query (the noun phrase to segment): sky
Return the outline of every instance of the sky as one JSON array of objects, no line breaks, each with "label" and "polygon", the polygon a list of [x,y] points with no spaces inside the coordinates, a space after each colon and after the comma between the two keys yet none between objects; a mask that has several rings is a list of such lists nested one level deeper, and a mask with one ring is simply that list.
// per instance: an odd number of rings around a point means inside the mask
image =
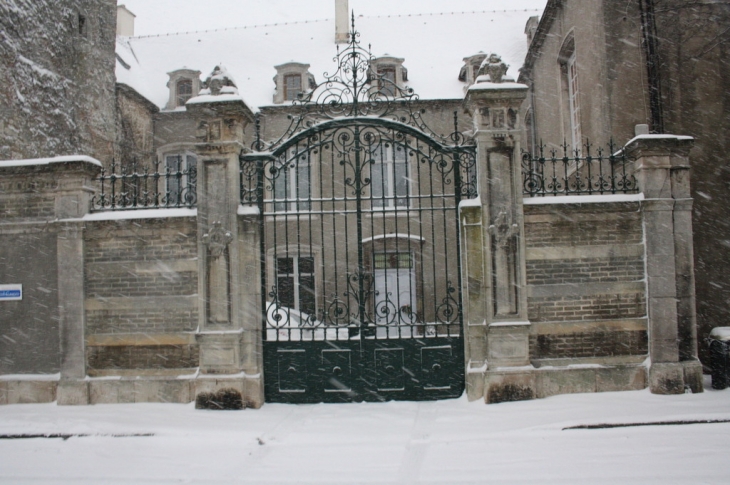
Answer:
[{"label": "sky", "polygon": [[[267,24],[333,18],[335,0],[132,0],[118,0],[118,4],[123,4],[136,15],[135,24],[135,35],[140,36]],[[432,13],[537,8],[543,8],[548,0],[349,0],[349,8],[357,15],[371,16],[384,15],[404,15],[422,13]]]}]

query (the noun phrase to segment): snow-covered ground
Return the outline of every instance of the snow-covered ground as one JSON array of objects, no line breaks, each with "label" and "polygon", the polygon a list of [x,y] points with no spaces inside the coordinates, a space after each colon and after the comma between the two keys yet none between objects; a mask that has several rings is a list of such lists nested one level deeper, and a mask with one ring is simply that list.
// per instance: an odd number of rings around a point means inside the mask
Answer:
[{"label": "snow-covered ground", "polygon": [[[192,405],[158,404],[104,405],[81,407],[60,407],[53,404],[0,406],[0,435],[56,433],[90,435],[70,438],[0,439],[0,483],[34,483],[175,484],[179,483],[326,484],[384,483],[483,484],[730,484],[730,423],[619,427],[607,429],[564,429],[575,425],[701,420],[730,420],[730,390],[712,391],[707,380],[707,392],[698,395],[658,396],[645,391],[557,396],[548,399],[486,406],[481,402],[468,403],[465,398],[440,402],[331,405],[267,405],[259,410],[233,411],[198,411]],[[132,438],[112,435],[153,434]]]}]

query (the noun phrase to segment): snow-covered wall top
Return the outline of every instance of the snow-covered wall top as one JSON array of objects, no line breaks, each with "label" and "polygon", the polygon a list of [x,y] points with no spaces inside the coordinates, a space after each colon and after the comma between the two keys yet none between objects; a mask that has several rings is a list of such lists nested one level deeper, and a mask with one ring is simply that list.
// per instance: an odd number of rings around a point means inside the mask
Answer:
[{"label": "snow-covered wall top", "polygon": [[[335,65],[332,60],[336,53],[334,19],[300,22],[145,37],[119,38],[116,52],[125,64],[117,61],[117,81],[130,86],[162,109],[169,99],[167,73],[185,67],[208,73],[219,63],[224,63],[236,80],[242,97],[254,107],[273,105],[275,66],[292,61],[311,64],[310,71],[318,82],[323,81],[323,73],[334,71]],[[499,54],[510,67],[507,75],[516,79],[528,49],[524,29],[528,18],[541,14],[541,9],[532,9],[395,16],[357,17],[355,22],[362,46],[371,45],[373,55],[377,57],[387,54],[405,59],[404,65],[408,70],[408,85],[423,99],[461,99],[464,95],[464,83],[457,79],[465,57],[481,52]]]}]

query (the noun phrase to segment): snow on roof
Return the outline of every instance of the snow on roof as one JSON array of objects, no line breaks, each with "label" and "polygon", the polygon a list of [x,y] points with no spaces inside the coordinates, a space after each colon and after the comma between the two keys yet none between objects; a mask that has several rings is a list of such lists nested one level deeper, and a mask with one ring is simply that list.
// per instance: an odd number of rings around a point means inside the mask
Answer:
[{"label": "snow on roof", "polygon": [[[291,61],[310,64],[310,71],[318,83],[323,81],[323,72],[333,73],[336,68],[332,58],[336,55],[334,19],[327,19],[155,36],[117,38],[117,53],[123,62],[117,61],[117,82],[126,84],[163,109],[169,98],[167,73],[185,67],[202,71],[205,75],[221,62],[225,65],[236,80],[241,96],[251,103],[252,109],[273,104],[275,66]],[[515,79],[528,51],[524,28],[528,18],[541,14],[541,9],[388,16],[356,17],[355,24],[362,47],[372,46],[372,54],[377,57],[387,53],[405,59],[404,65],[408,70],[408,85],[423,99],[462,99],[464,83],[457,79],[465,57],[474,52],[497,53],[510,67],[507,75]]]}]

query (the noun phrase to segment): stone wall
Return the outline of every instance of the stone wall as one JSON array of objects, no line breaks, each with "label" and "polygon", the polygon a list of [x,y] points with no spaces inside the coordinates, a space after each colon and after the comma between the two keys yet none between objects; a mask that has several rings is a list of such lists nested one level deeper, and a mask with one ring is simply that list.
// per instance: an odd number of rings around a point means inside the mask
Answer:
[{"label": "stone wall", "polygon": [[528,291],[528,314],[532,327],[530,338],[530,357],[535,366],[560,363],[595,363],[642,362],[648,353],[645,269],[642,221],[639,202],[563,204],[559,198],[526,200],[525,211],[526,265]]},{"label": "stone wall", "polygon": [[88,222],[84,236],[86,337],[87,351],[87,371],[90,376],[125,375],[144,369],[152,373],[181,375],[198,366],[198,352],[193,333],[198,325],[198,309],[197,226],[194,218],[186,217],[160,219],[131,219],[127,220]]},{"label": "stone wall", "polygon": [[154,146],[154,128],[153,117],[159,110],[155,105],[124,84],[116,84],[117,133],[117,144],[114,159],[124,167],[130,167],[135,161],[141,166],[150,166],[155,157]]},{"label": "stone wall", "polygon": [[85,153],[104,161],[111,160],[115,138],[114,63],[116,4],[113,0],[22,0],[0,3],[0,129],[0,159],[21,159]]}]

